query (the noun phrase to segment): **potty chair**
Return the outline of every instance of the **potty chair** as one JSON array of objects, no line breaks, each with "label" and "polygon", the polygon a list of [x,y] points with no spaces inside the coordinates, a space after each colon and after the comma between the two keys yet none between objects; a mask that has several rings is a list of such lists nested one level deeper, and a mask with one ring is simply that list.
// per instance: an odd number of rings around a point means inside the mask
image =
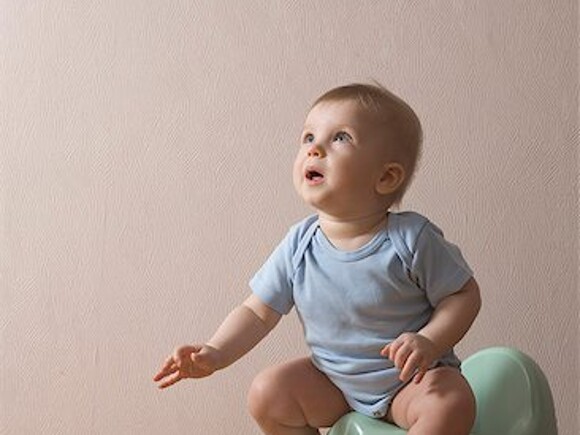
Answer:
[{"label": "potty chair", "polygon": [[[529,356],[515,349],[503,347],[494,347],[481,350],[462,362],[462,372],[471,386],[476,398],[477,414],[475,423],[471,435],[557,435],[556,420],[552,396],[547,379],[539,367]],[[356,412],[352,412],[342,417],[333,427],[327,435],[404,435],[408,432],[383,421],[370,418]]]}]

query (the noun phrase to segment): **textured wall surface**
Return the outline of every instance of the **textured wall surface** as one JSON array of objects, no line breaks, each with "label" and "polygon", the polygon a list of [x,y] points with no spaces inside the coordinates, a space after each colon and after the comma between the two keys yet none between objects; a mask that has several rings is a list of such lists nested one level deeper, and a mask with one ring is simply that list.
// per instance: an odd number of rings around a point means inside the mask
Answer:
[{"label": "textured wall surface", "polygon": [[248,280],[293,222],[310,212],[293,193],[290,170],[307,105],[322,91],[346,82],[376,79],[408,100],[421,116],[425,130],[425,151],[420,170],[403,207],[427,214],[460,246],[477,273],[485,304],[474,327],[458,349],[462,357],[490,345],[513,345],[532,355],[545,370],[554,392],[561,435],[578,435],[578,292],[578,88],[577,1],[457,1],[270,1],[0,0],[0,434],[258,434],[245,408],[245,393],[252,378],[263,366],[306,353],[296,317],[291,314],[263,344],[229,369],[201,382],[186,382],[160,393],[150,379],[174,345],[207,339],[229,310],[248,294]]}]

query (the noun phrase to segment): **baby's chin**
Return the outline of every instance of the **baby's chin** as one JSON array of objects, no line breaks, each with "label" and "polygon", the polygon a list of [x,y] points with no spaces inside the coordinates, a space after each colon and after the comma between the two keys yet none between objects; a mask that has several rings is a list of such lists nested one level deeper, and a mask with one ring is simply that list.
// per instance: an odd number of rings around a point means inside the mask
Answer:
[{"label": "baby's chin", "polygon": [[324,202],[320,196],[316,194],[318,192],[313,192],[308,190],[309,186],[295,185],[295,190],[304,203],[308,206],[318,211],[322,211],[324,208]]}]

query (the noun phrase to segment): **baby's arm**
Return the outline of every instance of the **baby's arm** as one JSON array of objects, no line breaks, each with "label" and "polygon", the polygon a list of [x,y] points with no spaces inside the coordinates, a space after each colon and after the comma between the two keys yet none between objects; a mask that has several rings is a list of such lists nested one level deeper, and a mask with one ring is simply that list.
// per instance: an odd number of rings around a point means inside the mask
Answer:
[{"label": "baby's arm", "polygon": [[471,277],[461,290],[442,299],[436,308],[429,322],[417,333],[405,333],[383,348],[381,354],[392,360],[397,368],[401,369],[400,379],[405,382],[411,379],[416,370],[419,370],[415,381],[419,382],[432,363],[461,340],[472,324],[479,311],[481,303],[479,288],[475,279]]},{"label": "baby's arm", "polygon": [[220,361],[218,369],[224,368],[236,361],[257,345],[279,322],[281,315],[265,304],[255,295],[251,295],[238,307],[229,314],[210,340],[206,343],[220,353]]},{"label": "baby's arm", "polygon": [[260,301],[257,296],[252,295],[228,315],[212,337],[206,344],[200,345],[183,346],[177,349],[165,362],[162,368],[154,377],[154,381],[159,382],[159,388],[165,388],[185,378],[198,378],[208,376],[217,370],[227,367],[240,358],[258,344],[276,325],[280,319],[281,315]]}]

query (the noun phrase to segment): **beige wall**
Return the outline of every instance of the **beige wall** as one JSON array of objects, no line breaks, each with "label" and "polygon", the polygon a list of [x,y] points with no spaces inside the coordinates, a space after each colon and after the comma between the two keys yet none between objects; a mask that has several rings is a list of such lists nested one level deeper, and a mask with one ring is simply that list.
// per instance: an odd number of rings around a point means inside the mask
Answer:
[{"label": "beige wall", "polygon": [[464,356],[489,345],[513,345],[532,355],[544,369],[553,388],[562,435],[578,434],[578,220],[577,3],[573,1],[292,1],[64,1],[0,0],[0,286],[0,434],[257,434],[245,408],[245,391],[256,372],[271,363],[304,353],[299,326],[293,314],[247,358],[211,379],[182,384],[169,391],[157,392],[150,378],[166,354],[178,343],[206,339],[226,313],[248,293],[247,281],[292,223],[309,212],[293,193],[290,170],[303,117],[310,100],[331,86],[375,78],[406,98],[422,117],[425,129],[425,152],[420,171],[404,206],[430,215],[462,249],[477,272],[485,303],[479,319],[458,350]]}]

